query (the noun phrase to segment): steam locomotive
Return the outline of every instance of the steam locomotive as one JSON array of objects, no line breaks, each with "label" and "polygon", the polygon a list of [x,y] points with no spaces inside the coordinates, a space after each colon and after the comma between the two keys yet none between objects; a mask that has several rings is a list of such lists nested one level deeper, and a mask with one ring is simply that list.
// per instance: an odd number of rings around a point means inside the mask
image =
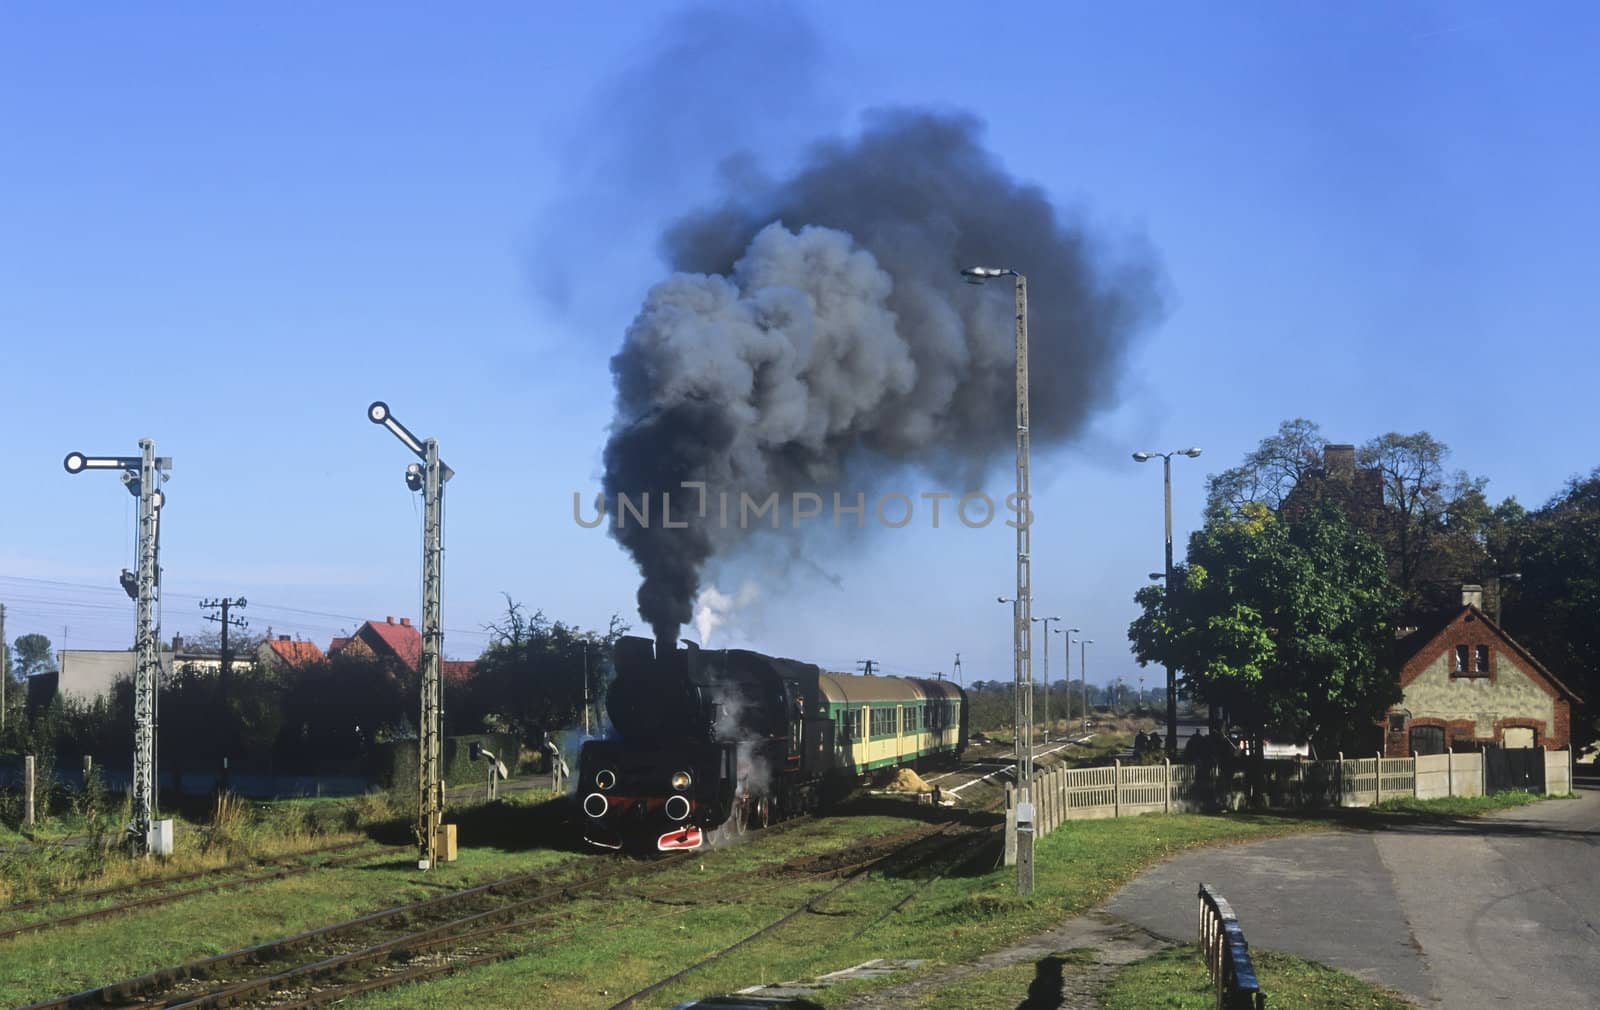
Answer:
[{"label": "steam locomotive", "polygon": [[586,839],[601,848],[636,846],[664,851],[701,848],[720,831],[739,834],[818,806],[826,786],[856,779],[868,770],[959,757],[967,742],[966,694],[956,685],[936,680],[826,673],[814,665],[743,650],[707,650],[687,643],[684,649],[638,637],[624,637],[615,646],[616,677],[605,696],[615,736],[586,742],[581,749],[575,796],[587,823]]}]

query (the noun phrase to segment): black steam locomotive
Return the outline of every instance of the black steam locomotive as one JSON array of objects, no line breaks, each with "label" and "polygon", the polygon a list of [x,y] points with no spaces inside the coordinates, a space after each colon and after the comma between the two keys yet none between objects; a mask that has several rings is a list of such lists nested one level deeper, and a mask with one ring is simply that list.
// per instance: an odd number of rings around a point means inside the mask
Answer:
[{"label": "black steam locomotive", "polygon": [[616,644],[616,678],[605,696],[614,737],[586,742],[581,749],[575,796],[588,823],[587,840],[609,849],[630,844],[665,850],[700,848],[722,830],[737,834],[816,807],[828,779],[851,779],[873,769],[959,756],[966,744],[967,709],[964,691],[944,681],[825,673],[813,665],[744,650],[677,649],[642,637],[625,637]]}]

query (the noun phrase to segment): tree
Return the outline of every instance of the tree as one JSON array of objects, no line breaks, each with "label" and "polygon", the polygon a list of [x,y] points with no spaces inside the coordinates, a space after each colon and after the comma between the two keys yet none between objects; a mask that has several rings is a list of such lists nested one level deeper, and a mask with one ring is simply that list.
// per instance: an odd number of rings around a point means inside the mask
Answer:
[{"label": "tree", "polygon": [[1288,495],[1306,474],[1322,466],[1323,454],[1327,441],[1321,434],[1319,424],[1303,418],[1281,422],[1277,435],[1266,437],[1241,465],[1207,479],[1207,511],[1219,509],[1237,510],[1247,504],[1261,504],[1272,510],[1279,509]]},{"label": "tree", "polygon": [[590,695],[600,699],[610,678],[613,645],[630,629],[619,617],[613,616],[604,635],[547,619],[541,610],[529,615],[523,606],[506,596],[506,618],[487,627],[493,637],[478,661],[474,676],[447,698],[446,710],[462,729],[504,728],[527,741],[536,741],[543,733],[581,723],[586,664]]},{"label": "tree", "polygon": [[24,680],[33,674],[51,672],[57,669],[50,640],[42,634],[33,633],[20,636],[15,639],[13,648],[14,670],[18,678]]},{"label": "tree", "polygon": [[[1521,579],[1509,593],[1502,617],[1506,629],[1591,706],[1600,695],[1600,676],[1593,659],[1600,651],[1600,470],[1599,466],[1584,477],[1571,479],[1563,491],[1531,514],[1519,507],[1495,512],[1500,523],[1495,532],[1506,567],[1520,572]],[[1592,736],[1600,726],[1591,723],[1584,736]]]},{"label": "tree", "polygon": [[1425,431],[1407,435],[1391,432],[1368,441],[1358,452],[1358,464],[1379,473],[1386,515],[1381,530],[1393,580],[1411,602],[1432,610],[1448,604],[1463,579],[1483,577],[1483,569],[1494,566],[1483,545],[1487,527],[1492,514],[1483,494],[1487,479],[1470,477],[1465,471],[1446,472],[1449,448]]},{"label": "tree", "polygon": [[1128,631],[1141,665],[1170,663],[1184,671],[1182,683],[1199,701],[1222,706],[1231,721],[1259,737],[1268,734],[1314,740],[1329,748],[1363,749],[1372,743],[1375,723],[1400,696],[1391,621],[1399,600],[1388,579],[1382,548],[1335,507],[1324,503],[1297,524],[1283,522],[1263,503],[1246,503],[1236,514],[1217,507],[1191,539],[1185,564],[1174,569],[1170,608],[1162,586],[1143,586],[1135,596],[1143,611]]}]

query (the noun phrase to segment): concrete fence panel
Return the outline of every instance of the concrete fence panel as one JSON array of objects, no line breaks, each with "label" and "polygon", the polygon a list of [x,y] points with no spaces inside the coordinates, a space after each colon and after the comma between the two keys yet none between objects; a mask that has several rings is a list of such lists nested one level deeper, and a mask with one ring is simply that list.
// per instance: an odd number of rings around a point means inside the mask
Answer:
[{"label": "concrete fence panel", "polygon": [[1545,751],[1545,791],[1547,795],[1564,795],[1572,791],[1571,775],[1571,753],[1569,749],[1560,751]]},{"label": "concrete fence panel", "polygon": [[1165,811],[1169,804],[1169,788],[1167,782],[1167,768],[1163,765],[1137,765],[1121,767],[1122,787],[1120,806],[1123,815]]},{"label": "concrete fence panel", "polygon": [[1452,774],[1451,766],[1454,755],[1446,754],[1420,755],[1416,757],[1415,786],[1414,796],[1420,799],[1430,799],[1451,796]]},{"label": "concrete fence panel", "polygon": [[1483,794],[1483,755],[1479,753],[1457,753],[1452,756],[1452,795],[1464,797],[1478,796]]},{"label": "concrete fence panel", "polygon": [[1414,758],[1381,758],[1377,759],[1379,780],[1378,793],[1378,800],[1402,797],[1410,798],[1416,795],[1417,789]]},{"label": "concrete fence panel", "polygon": [[1071,769],[1065,773],[1065,795],[1067,816],[1072,819],[1079,819],[1116,816],[1117,769],[1113,767]]}]

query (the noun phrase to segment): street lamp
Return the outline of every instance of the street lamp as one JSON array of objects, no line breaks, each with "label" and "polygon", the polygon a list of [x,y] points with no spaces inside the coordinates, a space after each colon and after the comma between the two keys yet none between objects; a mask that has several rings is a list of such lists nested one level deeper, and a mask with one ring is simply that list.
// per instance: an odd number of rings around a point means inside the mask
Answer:
[{"label": "street lamp", "polygon": [[[1074,627],[1066,629],[1056,628],[1053,633],[1068,635],[1067,641],[1068,647],[1066,659],[1066,681],[1068,688],[1068,693],[1066,717],[1070,727],[1071,713],[1070,674],[1070,635],[1080,633],[1081,629]],[[1046,640],[1046,722],[1048,726],[1048,699],[1050,687],[1048,675],[1048,634]]]},{"label": "street lamp", "polygon": [[[1080,664],[1081,688],[1084,700],[1084,730],[1088,729],[1088,700],[1086,674],[1086,644],[1094,644],[1094,640],[1079,639],[1076,644],[1080,644]],[[1073,643],[1069,639],[1069,646]]]},{"label": "street lamp", "polygon": [[1043,678],[1044,682],[1043,731],[1043,742],[1048,744],[1050,724],[1048,704],[1050,684],[1049,675],[1048,650],[1050,627],[1050,622],[1062,620],[1059,616],[1039,618],[1031,618],[1032,623],[1044,623],[1044,629]]},{"label": "street lamp", "polygon": [[[1157,456],[1163,458],[1165,522],[1165,572],[1164,604],[1170,617],[1172,594],[1172,521],[1170,465],[1173,454],[1193,458],[1200,456],[1202,451],[1198,446],[1166,453],[1139,451],[1132,454],[1135,461],[1145,462]],[[1167,695],[1166,703],[1167,715],[1166,748],[1169,757],[1177,757],[1176,718],[1176,689],[1174,668],[1169,661],[1166,665]]]},{"label": "street lamp", "polygon": [[1017,836],[1018,896],[1027,897],[1033,893],[1032,847],[1034,814],[1031,792],[1033,782],[1031,638],[1031,583],[1030,548],[1029,429],[1030,425],[1027,318],[1027,282],[1025,276],[1014,269],[976,266],[960,271],[969,283],[981,284],[990,279],[1010,276],[1014,283],[1015,319],[1016,437],[1016,496],[1018,512],[1016,550],[1016,587],[1013,642],[1015,680],[1018,687],[1018,781]]}]

